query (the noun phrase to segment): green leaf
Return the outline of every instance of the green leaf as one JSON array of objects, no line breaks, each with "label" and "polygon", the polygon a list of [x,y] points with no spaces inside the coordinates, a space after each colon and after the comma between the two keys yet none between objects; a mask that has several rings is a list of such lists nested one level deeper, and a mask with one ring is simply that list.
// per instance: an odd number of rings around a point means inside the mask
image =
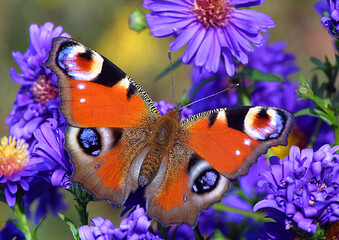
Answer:
[{"label": "green leaf", "polygon": [[329,116],[327,114],[320,110],[316,108],[305,108],[307,109],[303,109],[295,113],[294,116],[296,117],[304,115],[312,116],[317,117],[324,121],[331,126],[332,126],[336,125],[336,122],[328,118]]},{"label": "green leaf", "polygon": [[[163,77],[169,73],[170,73],[170,69],[169,67],[167,68],[160,73],[155,79],[155,81],[157,81],[161,79]],[[180,66],[183,63],[179,60],[175,61],[172,65],[172,71]]]},{"label": "green leaf", "polygon": [[43,217],[35,227],[32,234],[32,240],[35,240],[36,239],[37,231],[39,227],[46,218],[47,217]]},{"label": "green leaf", "polygon": [[264,81],[273,82],[283,82],[284,80],[280,75],[276,74],[271,74],[263,72],[255,68],[244,66],[242,71],[241,71],[237,73],[231,78],[232,80],[237,79],[250,79],[255,82],[260,82]]},{"label": "green leaf", "polygon": [[62,214],[60,213],[58,213],[59,217],[68,225],[69,225],[71,231],[73,235],[73,238],[76,240],[80,240],[80,237],[78,231],[78,227],[68,218]]},{"label": "green leaf", "polygon": [[310,58],[311,62],[313,62],[317,67],[317,68],[321,69],[325,69],[326,68],[324,63],[318,59],[314,57],[312,57]]}]

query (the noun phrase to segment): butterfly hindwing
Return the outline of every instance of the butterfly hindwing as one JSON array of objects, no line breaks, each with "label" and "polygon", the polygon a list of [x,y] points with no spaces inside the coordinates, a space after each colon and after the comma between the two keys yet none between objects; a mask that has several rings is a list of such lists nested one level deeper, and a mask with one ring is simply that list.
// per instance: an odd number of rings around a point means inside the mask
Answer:
[{"label": "butterfly hindwing", "polygon": [[152,101],[146,93],[118,67],[91,49],[76,41],[68,38],[55,38],[53,42],[49,58],[46,64],[58,77],[58,83],[60,87],[61,109],[69,124],[66,134],[66,145],[71,155],[75,170],[73,180],[81,183],[94,194],[97,199],[107,199],[118,205],[122,205],[130,193],[138,188],[137,178],[142,160],[146,153],[149,136],[151,131],[150,127],[159,114]]},{"label": "butterfly hindwing", "polygon": [[246,174],[250,165],[254,163],[259,155],[267,152],[267,149],[274,146],[287,144],[287,137],[294,122],[294,118],[292,114],[285,110],[272,107],[264,107],[259,106],[255,107],[241,107],[218,109],[205,112],[195,115],[180,124],[188,132],[187,143],[189,147],[206,160],[219,172],[228,178],[234,178],[240,175]]},{"label": "butterfly hindwing", "polygon": [[199,214],[203,209],[207,209],[212,203],[219,201],[228,188],[229,180],[220,174],[206,161],[199,156],[191,149],[186,145],[182,138],[186,134],[182,133],[176,141],[172,150],[163,160],[157,176],[148,186],[145,193],[148,212],[149,215],[156,218],[166,225],[173,223],[186,223],[193,226],[197,223],[197,219]]}]

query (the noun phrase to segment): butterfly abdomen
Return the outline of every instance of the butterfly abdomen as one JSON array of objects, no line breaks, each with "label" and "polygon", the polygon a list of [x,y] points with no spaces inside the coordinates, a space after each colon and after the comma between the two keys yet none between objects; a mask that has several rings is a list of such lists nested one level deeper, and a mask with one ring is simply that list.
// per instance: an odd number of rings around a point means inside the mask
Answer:
[{"label": "butterfly abdomen", "polygon": [[176,108],[174,108],[165,115],[157,119],[152,130],[152,134],[149,145],[149,150],[146,155],[141,167],[139,175],[139,186],[147,186],[154,178],[158,172],[161,162],[163,158],[169,151],[171,149],[174,142],[174,139],[178,133],[179,127],[179,121],[181,116],[180,111]]}]

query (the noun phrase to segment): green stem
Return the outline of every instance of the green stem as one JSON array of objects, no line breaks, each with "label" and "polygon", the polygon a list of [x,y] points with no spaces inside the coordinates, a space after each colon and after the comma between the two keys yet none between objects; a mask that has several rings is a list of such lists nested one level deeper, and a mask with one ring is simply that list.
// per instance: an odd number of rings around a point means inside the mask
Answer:
[{"label": "green stem", "polygon": [[238,92],[239,96],[238,105],[243,106],[251,106],[251,104],[250,97],[246,94],[242,88],[241,86],[239,89],[238,87]]},{"label": "green stem", "polygon": [[88,223],[88,217],[87,206],[88,202],[79,202],[78,200],[76,207],[78,213],[79,223],[82,225],[80,226],[84,225],[87,225]]},{"label": "green stem", "polygon": [[198,226],[197,224],[196,226],[193,230],[195,234],[195,239],[198,240],[204,240],[204,239],[201,234],[200,231],[199,227]]},{"label": "green stem", "polygon": [[231,212],[237,213],[249,218],[251,218],[261,222],[270,222],[273,221],[265,217],[268,215],[261,213],[256,213],[248,211],[243,210],[225,205],[221,203],[216,203],[218,204],[213,205],[213,208],[217,210]]},{"label": "green stem", "polygon": [[25,236],[25,239],[30,240],[32,239],[32,235],[29,227],[28,222],[24,208],[24,207],[19,198],[18,197],[16,203],[12,209],[17,219],[20,226],[20,230],[22,231]]}]

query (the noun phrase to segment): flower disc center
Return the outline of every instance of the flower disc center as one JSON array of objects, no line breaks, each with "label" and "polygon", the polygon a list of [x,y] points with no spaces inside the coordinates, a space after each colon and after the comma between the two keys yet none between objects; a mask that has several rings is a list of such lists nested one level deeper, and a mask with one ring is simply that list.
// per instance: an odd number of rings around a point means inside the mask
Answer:
[{"label": "flower disc center", "polygon": [[11,137],[7,138],[8,137],[3,137],[0,141],[0,176],[4,174],[6,178],[11,176],[15,173],[20,171],[21,170],[27,165],[29,157],[27,156],[29,155],[27,150],[28,146],[24,141],[16,140],[17,139]]},{"label": "flower disc center", "polygon": [[228,19],[230,18],[230,14],[233,9],[233,8],[229,3],[227,0],[195,0],[195,5],[193,11],[196,16],[197,20],[201,22],[204,26],[205,27],[220,27],[224,26],[228,24]]},{"label": "flower disc center", "polygon": [[51,83],[47,78],[46,76],[42,75],[35,81],[30,90],[33,94],[34,99],[35,101],[44,105],[49,101],[53,99],[56,99],[58,95],[58,87],[55,86],[51,84]]}]

